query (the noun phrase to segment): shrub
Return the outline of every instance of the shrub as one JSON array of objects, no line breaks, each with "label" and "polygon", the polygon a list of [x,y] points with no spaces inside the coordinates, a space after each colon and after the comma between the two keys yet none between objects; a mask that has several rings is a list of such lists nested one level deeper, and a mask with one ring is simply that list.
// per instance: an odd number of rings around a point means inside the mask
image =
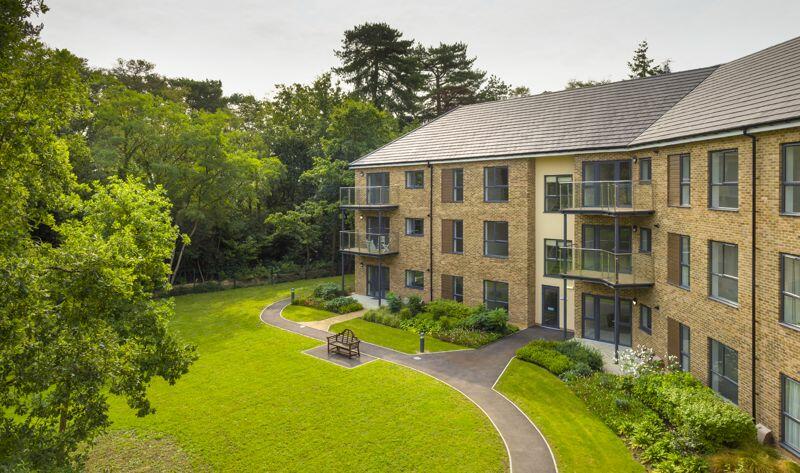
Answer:
[{"label": "shrub", "polygon": [[415,316],[423,312],[424,308],[424,304],[422,300],[419,296],[410,296],[406,304],[412,315]]},{"label": "shrub", "polygon": [[735,406],[718,397],[714,392],[687,373],[676,372],[665,374],[650,374],[639,378],[634,381],[632,392],[642,402],[646,404],[659,414],[662,418],[675,427],[677,432],[691,441],[699,449],[705,451],[713,451],[723,446],[732,447],[755,437],[755,428],[749,416]]},{"label": "shrub", "polygon": [[395,294],[389,291],[386,295],[386,301],[388,309],[392,313],[398,313],[403,308],[403,304],[401,299]]},{"label": "shrub", "polygon": [[516,354],[517,358],[539,365],[546,369],[557,376],[571,369],[573,364],[569,358],[551,348],[533,342],[517,350]]},{"label": "shrub", "polygon": [[402,320],[406,320],[410,319],[414,317],[411,313],[411,311],[407,308],[402,308],[397,314],[400,319]]},{"label": "shrub", "polygon": [[621,377],[606,373],[595,373],[587,377],[570,380],[569,385],[573,392],[584,401],[588,408],[616,433],[625,436],[630,435],[636,425],[644,419],[651,419],[655,422],[662,423],[657,414],[637,399],[630,396],[626,391]]},{"label": "shrub", "polygon": [[373,309],[366,312],[362,318],[366,321],[380,324],[396,328],[400,328],[401,322],[400,318],[396,315],[391,313],[387,310],[382,308],[383,309]]},{"label": "shrub", "polygon": [[619,358],[619,362],[621,370],[624,374],[636,377],[654,373],[665,373],[678,371],[680,366],[678,359],[673,355],[668,355],[665,360],[656,356],[655,351],[651,348],[639,345],[633,350],[625,350],[620,353]]},{"label": "shrub", "polygon": [[590,376],[593,372],[592,368],[587,364],[583,362],[575,362],[569,370],[561,374],[560,378],[563,380],[571,380],[577,378],[583,377]]},{"label": "shrub", "polygon": [[328,301],[341,296],[347,296],[346,292],[342,291],[339,285],[335,283],[323,283],[314,287],[313,292],[313,298],[323,301]]},{"label": "shrub", "polygon": [[472,348],[477,348],[497,340],[503,335],[492,332],[484,332],[460,328],[453,328],[451,329],[444,329],[432,332],[432,335],[439,340],[445,341]]},{"label": "shrub", "polygon": [[507,311],[501,308],[490,310],[481,309],[477,311],[462,322],[462,327],[469,329],[476,330],[500,333],[505,333],[508,329],[508,315]]},{"label": "shrub", "polygon": [[[603,359],[601,354],[597,349],[586,346],[575,340],[570,340],[565,342],[561,342],[556,345],[555,349],[569,358],[576,363],[582,363],[588,366],[591,371],[601,371],[603,367]],[[586,374],[591,374],[591,372]]]},{"label": "shrub", "polygon": [[774,448],[753,443],[739,450],[725,450],[708,457],[709,473],[733,473],[746,472],[760,473],[764,472],[787,473],[800,473],[800,465],[782,458]]},{"label": "shrub", "polygon": [[474,313],[476,310],[458,301],[446,299],[439,299],[428,303],[425,307],[425,312],[430,313],[435,321],[443,317],[446,317],[454,319],[463,319],[468,317]]},{"label": "shrub", "polygon": [[351,297],[337,297],[323,303],[322,307],[324,310],[341,314],[347,313],[363,309],[361,304]]}]

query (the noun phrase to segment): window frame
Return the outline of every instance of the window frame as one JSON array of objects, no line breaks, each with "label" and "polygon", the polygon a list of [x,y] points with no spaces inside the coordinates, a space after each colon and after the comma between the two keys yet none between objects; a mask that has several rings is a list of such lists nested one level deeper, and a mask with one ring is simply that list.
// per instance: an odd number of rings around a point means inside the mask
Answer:
[{"label": "window frame", "polygon": [[[425,188],[425,170],[406,170],[405,173],[405,188],[408,189],[420,190]],[[421,181],[418,185],[411,180],[410,177],[415,175],[421,176]]]},{"label": "window frame", "polygon": [[800,208],[793,212],[786,211],[786,188],[790,186],[795,188],[795,192],[800,192],[800,181],[787,181],[786,169],[787,149],[790,147],[796,147],[800,148],[800,142],[794,142],[781,144],[780,177],[780,214],[786,216],[800,217]]},{"label": "window frame", "polygon": [[[562,184],[571,184],[573,181],[572,174],[557,174],[553,175],[544,175],[544,195],[543,206],[544,204],[543,213],[561,213],[561,195],[560,190]],[[548,178],[554,178],[558,192],[555,194],[548,194]],[[554,199],[557,201],[554,210],[549,210],[548,201]],[[569,179],[562,182],[561,179]],[[571,195],[570,191],[567,195]]]},{"label": "window frame", "polygon": [[800,381],[783,373],[780,374],[781,394],[780,421],[780,431],[779,444],[784,448],[796,456],[800,457],[800,445],[792,445],[786,442],[786,417],[790,418],[791,420],[800,424],[800,419],[796,418],[787,412],[786,403],[786,388],[787,380],[799,384],[800,384]]},{"label": "window frame", "polygon": [[[420,290],[424,290],[424,271],[407,269],[405,271],[405,278],[404,283],[406,288]],[[409,277],[412,273],[416,273],[420,276],[422,281],[421,285],[416,285],[416,276],[418,275],[413,275],[412,284],[409,284]]]},{"label": "window frame", "polygon": [[[681,370],[685,372],[691,372],[691,328],[687,325],[685,325],[679,322],[678,326],[679,334],[679,362]],[[684,352],[683,350],[684,334],[683,329],[685,328],[688,336],[686,340],[688,347],[688,351]],[[686,366],[684,367],[683,361],[685,356],[686,362]]]},{"label": "window frame", "polygon": [[[452,203],[463,203],[464,199],[464,177],[463,168],[455,168],[451,170],[452,174],[453,183],[452,194]],[[460,184],[456,184],[458,180],[460,180]],[[460,175],[459,179],[455,178]]]},{"label": "window frame", "polygon": [[[411,218],[407,217],[405,220],[405,235],[415,237],[424,237],[424,218]],[[420,233],[409,233],[409,222],[420,222]]]},{"label": "window frame", "polygon": [[[509,229],[507,221],[484,221],[484,237],[483,256],[491,258],[504,259],[508,259],[509,255]],[[506,240],[489,240],[489,226],[495,224],[505,224],[506,228]],[[505,243],[506,250],[505,255],[489,253],[489,243],[491,242],[496,244],[501,243]],[[494,233],[497,233],[496,229]]]},{"label": "window frame", "polygon": [[[464,254],[464,249],[463,244],[464,240],[463,231],[463,220],[451,220],[452,224],[452,233],[453,237],[452,246],[452,254]],[[457,249],[457,244],[460,243],[461,249],[459,252]],[[458,232],[455,230],[460,227],[460,236],[458,236]]]},{"label": "window frame", "polygon": [[[648,227],[639,227],[639,253],[652,254],[652,229]],[[646,250],[641,249],[646,245],[642,245],[644,241],[647,241]],[[645,238],[645,234],[648,236]]]},{"label": "window frame", "polygon": [[[652,311],[651,307],[643,304],[639,304],[639,329],[648,334],[652,334]],[[645,312],[647,312],[647,324],[644,323],[645,317]]]},{"label": "window frame", "polygon": [[[678,155],[679,163],[679,207],[687,208],[691,208],[691,155],[687,153]],[[688,177],[684,178],[684,169],[688,167]],[[684,189],[686,192],[686,202],[684,205]]]},{"label": "window frame", "polygon": [[[543,277],[561,277],[561,273],[548,273],[548,261],[556,261],[560,266],[560,257],[561,251],[565,250],[564,243],[563,239],[556,239],[544,238],[544,266]],[[554,260],[548,256],[548,242],[555,242],[557,250],[559,257],[555,260]],[[567,240],[567,249],[572,245],[572,240]],[[567,260],[571,262],[571,255],[567,252],[568,256]]]},{"label": "window frame", "polygon": [[[739,405],[739,390],[740,386],[738,377],[739,373],[738,364],[738,351],[723,343],[713,338],[709,337],[709,346],[708,361],[709,365],[708,386],[718,395],[736,405]],[[721,392],[714,389],[713,384],[714,375],[718,376],[722,379],[736,385],[736,399],[734,400],[725,397]],[[737,366],[736,381],[724,374],[725,370],[725,362],[726,358],[724,350],[729,350],[736,353]],[[717,344],[723,348],[723,354],[722,358],[723,368],[723,373],[717,373],[714,369],[713,356],[714,344]]]},{"label": "window frame", "polygon": [[[739,211],[740,207],[739,188],[739,159],[738,148],[709,151],[708,170],[708,208],[712,210],[731,211]],[[722,169],[723,175],[720,182],[714,183],[714,169],[713,162],[715,154],[722,154],[722,159],[727,159],[726,153],[736,152],[737,168],[737,176],[736,181],[725,181],[724,175],[726,167],[723,162]],[[726,187],[736,187],[736,207],[713,206],[713,189],[716,187]]]},{"label": "window frame", "polygon": [[[738,254],[738,245],[731,243],[713,240],[709,240],[709,244],[708,248],[709,254],[709,298],[738,308],[739,306],[739,284],[738,269],[739,265]],[[731,279],[736,281],[736,300],[732,301],[718,295],[713,295],[713,283],[715,275],[716,277]],[[737,272],[736,276],[732,276],[725,273],[724,263],[725,259],[725,247],[732,247],[736,249],[736,262]],[[722,273],[714,273],[714,244],[718,244],[723,245],[722,250],[722,262],[723,264]]]},{"label": "window frame", "polygon": [[[463,302],[464,291],[463,276],[451,276],[452,284],[453,285],[452,290],[453,300],[460,302]],[[461,291],[459,293],[457,290],[458,285],[460,285],[456,282],[460,280]]]},{"label": "window frame", "polygon": [[795,294],[785,290],[786,264],[786,259],[796,260],[800,265],[800,256],[786,253],[779,253],[779,258],[780,284],[779,288],[780,296],[780,304],[779,323],[793,329],[800,330],[800,323],[794,323],[786,321],[785,316],[785,302],[787,296],[798,301],[797,304],[800,305],[800,294]]},{"label": "window frame", "polygon": [[[652,158],[647,157],[645,158],[639,158],[639,182],[643,184],[650,184],[652,181]],[[648,175],[646,179],[644,176],[644,170],[647,169],[647,173]],[[644,163],[647,163],[647,166],[643,166]]]},{"label": "window frame", "polygon": [[[679,234],[679,277],[678,286],[687,290],[691,288],[691,236]],[[685,253],[687,257],[685,263],[683,256],[684,256],[683,245],[684,239],[687,243],[688,251]],[[687,270],[686,284],[684,284],[683,277],[683,270],[684,266]]]},{"label": "window frame", "polygon": [[[507,282],[490,280],[483,280],[483,302],[487,309],[491,310],[495,308],[504,308],[508,312],[510,296],[509,286]],[[506,301],[492,299],[488,299],[488,285],[494,285],[494,293],[497,293],[497,285],[505,285],[506,291]]]},{"label": "window frame", "polygon": [[[509,192],[510,172],[508,166],[488,166],[483,168],[484,170],[484,180],[483,184],[484,192],[484,202],[489,203],[503,203],[509,201]],[[498,172],[500,170],[505,170],[506,178],[506,184],[489,184],[490,174]],[[505,189],[505,199],[490,199],[489,196],[490,191],[495,189]],[[492,178],[497,178],[493,174]]]}]

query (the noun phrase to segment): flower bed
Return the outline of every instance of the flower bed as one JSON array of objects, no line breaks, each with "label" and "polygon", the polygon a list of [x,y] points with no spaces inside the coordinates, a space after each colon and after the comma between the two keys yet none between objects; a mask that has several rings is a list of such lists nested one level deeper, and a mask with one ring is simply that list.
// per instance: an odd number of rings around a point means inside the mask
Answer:
[{"label": "flower bed", "polygon": [[459,302],[450,300],[436,300],[425,305],[419,297],[411,297],[405,302],[390,292],[386,297],[387,305],[383,308],[370,310],[363,316],[364,320],[418,333],[424,332],[429,336],[448,342],[473,348],[483,346],[518,330],[514,325],[508,324],[508,313],[502,309],[489,310],[482,306],[471,307]]},{"label": "flower bed", "polygon": [[292,303],[298,305],[302,305],[339,314],[344,314],[363,309],[363,306],[353,298],[348,296],[347,292],[340,289],[339,285],[335,283],[325,283],[315,286],[310,295],[297,295]]}]

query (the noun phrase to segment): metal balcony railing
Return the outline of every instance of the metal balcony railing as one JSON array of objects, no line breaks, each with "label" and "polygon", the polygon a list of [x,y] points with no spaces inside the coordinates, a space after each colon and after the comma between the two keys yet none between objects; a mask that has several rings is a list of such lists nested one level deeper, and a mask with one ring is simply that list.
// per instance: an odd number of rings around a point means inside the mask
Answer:
[{"label": "metal balcony railing", "polygon": [[398,239],[395,233],[367,233],[352,231],[340,231],[340,250],[356,254],[376,256],[394,254],[398,253]]},{"label": "metal balcony railing", "polygon": [[638,181],[625,180],[621,181],[579,181],[559,184],[559,199],[561,211],[568,213],[652,213],[654,209],[654,201],[652,185],[649,181]]},{"label": "metal balcony railing", "polygon": [[365,208],[393,208],[397,207],[396,193],[393,187],[387,186],[364,186],[360,187],[340,187],[340,204],[342,207]]},{"label": "metal balcony railing", "polygon": [[653,255],[649,253],[615,253],[601,249],[568,247],[561,250],[561,255],[559,262],[562,276],[572,279],[588,280],[600,282],[613,286],[649,286],[654,284],[654,268]]}]

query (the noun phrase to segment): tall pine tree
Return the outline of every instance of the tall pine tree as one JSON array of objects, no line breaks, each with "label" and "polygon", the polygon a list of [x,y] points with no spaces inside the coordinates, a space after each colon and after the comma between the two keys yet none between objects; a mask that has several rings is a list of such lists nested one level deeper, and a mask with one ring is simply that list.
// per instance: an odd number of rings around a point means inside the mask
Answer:
[{"label": "tall pine tree", "polygon": [[669,73],[671,72],[670,67],[670,60],[668,59],[659,65],[652,65],[655,61],[649,58],[647,54],[649,46],[646,40],[642,40],[639,44],[634,53],[634,57],[627,64],[630,70],[629,79],[641,78]]},{"label": "tall pine tree", "polygon": [[435,117],[459,105],[473,103],[478,100],[478,92],[485,79],[486,72],[474,68],[475,57],[471,58],[467,57],[467,45],[462,43],[445,44],[441,42],[438,46],[419,49],[421,69],[425,77],[423,112],[426,116]]}]

